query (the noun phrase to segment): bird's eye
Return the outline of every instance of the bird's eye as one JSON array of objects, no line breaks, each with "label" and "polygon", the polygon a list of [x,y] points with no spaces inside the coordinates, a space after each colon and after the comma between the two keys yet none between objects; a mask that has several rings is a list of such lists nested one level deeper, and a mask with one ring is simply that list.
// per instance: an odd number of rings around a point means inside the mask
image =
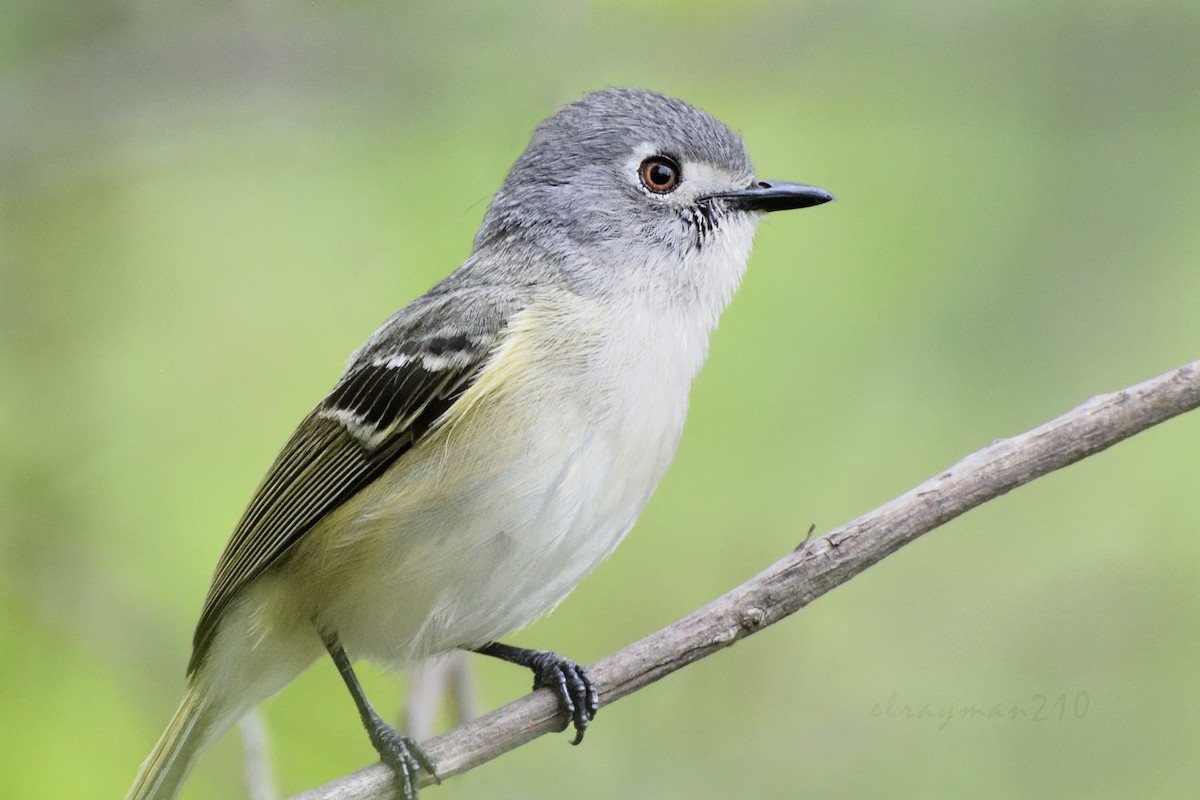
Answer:
[{"label": "bird's eye", "polygon": [[659,194],[665,194],[674,190],[678,185],[681,179],[681,171],[679,166],[674,160],[661,155],[647,158],[639,166],[639,176],[643,185],[650,191]]}]

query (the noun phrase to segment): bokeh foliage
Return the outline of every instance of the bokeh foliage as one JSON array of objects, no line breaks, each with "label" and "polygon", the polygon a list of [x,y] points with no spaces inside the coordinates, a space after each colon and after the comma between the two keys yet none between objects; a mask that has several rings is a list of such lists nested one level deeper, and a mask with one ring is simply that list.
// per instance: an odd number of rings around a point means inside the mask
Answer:
[{"label": "bokeh foliage", "polygon": [[[538,119],[592,87],[639,84],[685,98],[741,129],[763,177],[817,182],[839,195],[838,203],[766,221],[744,287],[716,335],[676,464],[628,542],[553,615],[512,638],[590,661],[686,613],[793,548],[813,521],[822,532],[880,503],[990,440],[1029,428],[1085,399],[1198,357],[1200,310],[1200,6],[1193,2],[696,2],[351,3],[7,2],[0,9],[0,661],[0,784],[9,798],[120,797],[178,699],[191,630],[217,553],[277,446],[336,378],[343,358],[391,311],[462,260],[487,201]],[[519,797],[1193,797],[1200,781],[1198,493],[1200,418],[1183,418],[978,510],[860,576],[790,621],[606,710],[579,751],[551,737],[428,792],[430,798]],[[290,793],[333,778],[373,757],[334,670],[322,663],[265,707],[281,783]],[[240,793],[239,742],[230,734],[199,765],[184,798],[227,798]],[[902,709],[1040,708],[1045,719],[906,719]],[[490,706],[526,690],[526,675],[493,663],[477,665]],[[368,668],[368,688],[382,705],[399,702],[401,684]]]}]

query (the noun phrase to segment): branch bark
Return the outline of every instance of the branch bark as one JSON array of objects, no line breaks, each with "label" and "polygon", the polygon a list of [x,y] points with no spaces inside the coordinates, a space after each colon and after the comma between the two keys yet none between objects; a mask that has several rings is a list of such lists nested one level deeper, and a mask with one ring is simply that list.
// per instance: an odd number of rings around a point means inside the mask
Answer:
[{"label": "branch bark", "polygon": [[[1064,415],[1019,436],[994,442],[888,503],[804,545],[698,611],[600,661],[590,668],[603,707],[786,617],[927,532],[977,506],[1037,478],[1099,452],[1146,429],[1200,405],[1200,360],[1182,367],[1119,392],[1094,397]],[[544,734],[564,730],[565,722],[550,691],[538,690],[422,745],[444,779],[471,769]],[[393,795],[391,770],[378,763],[300,795],[292,800],[389,800]]]}]

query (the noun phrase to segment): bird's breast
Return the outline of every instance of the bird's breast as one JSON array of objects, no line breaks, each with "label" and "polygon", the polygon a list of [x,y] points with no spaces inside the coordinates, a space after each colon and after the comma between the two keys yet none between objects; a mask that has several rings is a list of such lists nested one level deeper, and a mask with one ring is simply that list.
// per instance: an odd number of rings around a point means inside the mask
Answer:
[{"label": "bird's breast", "polygon": [[672,460],[682,428],[690,384],[707,345],[663,318],[626,309],[614,320],[611,309],[566,292],[544,298],[513,318],[506,337],[481,375],[431,434],[372,485],[323,522],[313,541],[324,538],[321,582],[330,587],[353,582],[353,591],[323,593],[317,614],[356,655],[404,662],[453,647],[482,644],[526,623],[553,607],[612,551],[632,525]]}]

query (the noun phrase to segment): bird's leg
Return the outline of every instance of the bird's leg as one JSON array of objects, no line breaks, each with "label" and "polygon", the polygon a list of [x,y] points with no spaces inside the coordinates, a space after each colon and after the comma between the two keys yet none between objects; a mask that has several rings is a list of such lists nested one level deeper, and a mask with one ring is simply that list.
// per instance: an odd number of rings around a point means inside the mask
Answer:
[{"label": "bird's leg", "polygon": [[596,715],[599,705],[598,694],[594,684],[585,668],[555,653],[515,647],[496,642],[491,642],[473,651],[528,668],[534,673],[533,689],[550,688],[558,695],[561,705],[574,726],[576,734],[572,744],[577,745],[581,742],[589,723]]},{"label": "bird's leg", "polygon": [[368,701],[352,668],[350,661],[335,634],[322,633],[322,640],[352,696],[358,709],[363,725],[382,761],[394,771],[397,784],[397,800],[418,800],[418,769],[423,769],[431,775],[435,782],[440,782],[433,764],[415,741],[399,733],[396,729],[384,722]]}]

